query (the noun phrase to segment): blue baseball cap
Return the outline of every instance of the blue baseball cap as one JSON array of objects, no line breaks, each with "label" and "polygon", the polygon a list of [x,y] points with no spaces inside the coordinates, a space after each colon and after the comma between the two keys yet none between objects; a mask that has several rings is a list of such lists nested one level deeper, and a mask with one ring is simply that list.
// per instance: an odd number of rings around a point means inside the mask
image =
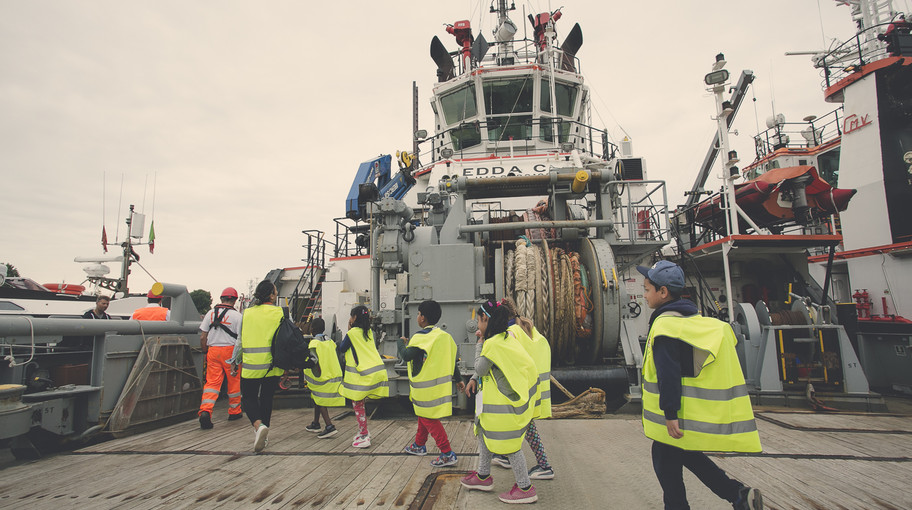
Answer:
[{"label": "blue baseball cap", "polygon": [[649,279],[657,287],[667,286],[670,290],[682,291],[685,286],[684,272],[678,265],[666,260],[660,260],[651,267],[637,266],[637,270],[645,277]]}]

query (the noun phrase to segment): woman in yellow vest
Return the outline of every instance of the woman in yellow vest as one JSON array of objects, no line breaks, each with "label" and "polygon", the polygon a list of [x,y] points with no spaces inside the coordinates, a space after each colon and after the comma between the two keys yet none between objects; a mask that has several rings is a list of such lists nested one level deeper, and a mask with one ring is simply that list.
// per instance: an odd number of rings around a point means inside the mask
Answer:
[{"label": "woman in yellow vest", "polygon": [[[304,428],[308,431],[317,433],[319,438],[324,439],[336,435],[337,431],[329,416],[328,407],[344,407],[345,399],[339,392],[342,379],[342,370],[336,352],[336,343],[324,334],[325,324],[323,318],[316,318],[311,322],[310,329],[314,337],[309,344],[309,348],[312,358],[317,359],[317,364],[313,369],[303,369],[303,375],[308,384],[314,404],[314,418],[312,423]],[[321,431],[319,421],[321,414],[326,428]]]},{"label": "woman in yellow vest", "polygon": [[367,448],[371,445],[364,405],[366,398],[381,398],[389,396],[388,378],[384,364],[377,350],[370,324],[369,310],[363,306],[356,306],[351,311],[349,330],[336,352],[344,356],[345,364],[342,384],[341,395],[353,401],[353,408],[359,427],[359,434],[354,437],[352,446],[358,448]]},{"label": "woman in yellow vest", "polygon": [[498,303],[487,302],[478,309],[478,342],[476,346],[475,374],[466,386],[466,392],[470,397],[477,387],[475,432],[479,439],[479,458],[477,470],[472,472],[461,480],[462,485],[471,490],[489,491],[493,489],[493,478],[490,474],[491,461],[494,454],[506,455],[509,460],[516,482],[510,490],[499,495],[500,500],[507,503],[532,503],[539,499],[528,475],[526,462],[521,448],[526,429],[533,415],[539,376],[535,363],[508,329],[510,313],[507,307]]},{"label": "woman in yellow vest", "polygon": [[273,338],[284,316],[283,310],[274,304],[277,297],[277,289],[272,282],[265,280],[258,284],[254,293],[253,305],[245,310],[242,317],[241,331],[235,349],[232,366],[232,375],[237,373],[238,361],[242,361],[241,376],[242,408],[255,429],[254,452],[260,452],[266,447],[274,394],[278,386],[279,378],[285,371],[272,366],[271,349]]},{"label": "woman in yellow vest", "polygon": [[[551,367],[551,347],[547,340],[534,326],[531,320],[518,315],[516,306],[512,299],[504,298],[501,303],[509,309],[511,316],[508,331],[513,333],[515,337],[534,361],[539,372],[539,392],[535,397],[535,407],[532,420],[527,429],[525,438],[536,458],[537,464],[530,469],[529,473],[530,479],[554,479],[554,470],[549,462],[540,436],[535,425],[535,419],[551,417],[550,371]],[[492,462],[504,468],[510,468],[511,464],[505,455],[494,454]]]},{"label": "woman in yellow vest", "polygon": [[652,457],[655,473],[663,489],[665,509],[689,509],[683,478],[683,466],[687,468],[718,496],[732,503],[735,510],[753,510],[763,508],[761,492],[729,478],[703,451],[758,452],[762,449],[735,347],[736,339],[729,324],[700,316],[694,303],[680,297],[685,287],[684,273],[679,266],[668,261],[659,261],[650,268],[639,266],[638,271],[645,277],[644,298],[652,310],[643,366],[643,423],[645,435],[653,440]]}]

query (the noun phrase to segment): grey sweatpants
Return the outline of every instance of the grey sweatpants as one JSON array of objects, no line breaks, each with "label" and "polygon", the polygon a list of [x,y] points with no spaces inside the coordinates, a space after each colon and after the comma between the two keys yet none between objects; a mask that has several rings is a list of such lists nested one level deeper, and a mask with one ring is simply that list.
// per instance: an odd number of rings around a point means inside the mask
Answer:
[{"label": "grey sweatpants", "polygon": [[[506,455],[510,462],[517,485],[522,489],[527,489],[531,484],[524,455],[521,449],[514,453]],[[478,466],[476,470],[480,477],[487,477],[491,471],[491,462],[493,455],[487,447],[482,437],[478,435],[479,453],[479,459]]]}]

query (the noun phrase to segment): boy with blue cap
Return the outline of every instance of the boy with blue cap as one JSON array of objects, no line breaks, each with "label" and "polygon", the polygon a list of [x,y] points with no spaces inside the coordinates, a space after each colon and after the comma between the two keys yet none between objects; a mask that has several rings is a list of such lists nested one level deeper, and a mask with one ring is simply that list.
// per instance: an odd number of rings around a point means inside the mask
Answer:
[{"label": "boy with blue cap", "polygon": [[682,472],[685,466],[719,497],[731,502],[736,510],[754,510],[763,508],[761,492],[728,477],[703,451],[759,452],[761,448],[749,398],[735,349],[736,339],[729,324],[700,316],[696,304],[681,297],[685,287],[684,271],[677,265],[664,259],[650,267],[638,266],[637,270],[645,277],[644,297],[652,312],[643,365],[643,425],[646,436],[653,440],[652,455],[654,470],[663,489],[665,509],[689,509]]}]

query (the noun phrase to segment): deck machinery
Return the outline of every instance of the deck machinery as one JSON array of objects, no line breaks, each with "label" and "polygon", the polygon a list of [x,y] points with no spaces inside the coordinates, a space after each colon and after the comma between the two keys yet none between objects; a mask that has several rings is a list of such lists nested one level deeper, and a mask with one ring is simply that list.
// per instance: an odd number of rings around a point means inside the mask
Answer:
[{"label": "deck machinery", "polygon": [[[417,329],[409,323],[421,301],[432,298],[440,303],[444,313],[440,324],[457,340],[463,374],[470,374],[473,367],[476,323],[475,310],[482,302],[511,296],[552,342],[554,374],[564,383],[608,387],[637,398],[639,391],[638,369],[642,366],[641,331],[625,327],[632,310],[622,276],[626,264],[668,242],[667,237],[654,228],[648,241],[636,235],[631,240],[619,234],[619,225],[629,224],[639,210],[648,210],[651,218],[667,215],[663,197],[650,207],[637,209],[622,204],[623,183],[610,171],[591,170],[572,165],[570,157],[544,175],[485,178],[452,177],[441,180],[436,187],[417,194],[424,213],[416,222],[415,212],[402,201],[386,197],[372,205],[371,296],[383,296],[383,282],[395,282],[387,300],[371,299],[372,312],[381,329],[381,353],[389,356],[392,394],[407,394],[408,386],[404,366],[396,364],[396,339]],[[550,220],[508,221],[511,211],[472,207],[483,200],[546,196],[554,215]],[[588,310],[588,321],[576,313],[580,306]],[[541,238],[526,232],[547,230]]]}]

